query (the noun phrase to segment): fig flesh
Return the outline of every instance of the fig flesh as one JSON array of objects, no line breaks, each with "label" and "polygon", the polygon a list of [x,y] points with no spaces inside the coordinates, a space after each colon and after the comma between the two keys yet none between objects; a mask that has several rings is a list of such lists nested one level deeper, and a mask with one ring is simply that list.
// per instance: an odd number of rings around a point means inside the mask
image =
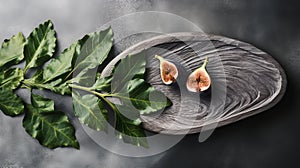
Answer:
[{"label": "fig flesh", "polygon": [[206,70],[206,66],[208,62],[208,58],[206,58],[202,66],[191,73],[188,78],[187,81],[186,85],[188,90],[192,92],[202,92],[206,90],[210,87],[211,83],[211,80],[209,75]]},{"label": "fig flesh", "polygon": [[177,68],[174,63],[171,62],[166,60],[162,57],[157,55],[155,55],[155,58],[159,60],[160,62],[160,72],[161,78],[164,84],[168,85],[171,84],[176,81],[176,79],[178,76],[178,72]]}]

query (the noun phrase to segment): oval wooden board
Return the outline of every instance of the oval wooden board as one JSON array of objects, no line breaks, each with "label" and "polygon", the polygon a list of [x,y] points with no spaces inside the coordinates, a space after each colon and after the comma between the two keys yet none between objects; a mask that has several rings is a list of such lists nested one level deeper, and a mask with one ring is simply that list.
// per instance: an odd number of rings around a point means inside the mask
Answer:
[{"label": "oval wooden board", "polygon": [[[112,68],[120,59],[125,57],[129,54],[135,54],[143,52],[147,55],[147,67],[146,80],[150,83],[157,89],[161,91],[172,101],[173,105],[169,108],[155,114],[141,116],[144,128],[151,131],[167,134],[187,134],[200,132],[202,128],[207,128],[229,124],[261,112],[266,110],[277,104],[284,94],[287,80],[284,72],[280,65],[268,54],[247,43],[225,37],[194,32],[178,33],[157,36],[141,42],[125,50],[109,63],[102,73],[102,77],[110,74]],[[212,80],[211,90],[199,94],[186,91],[185,84],[187,77],[190,73],[201,65],[206,57],[210,58],[207,66],[207,70]],[[155,53],[173,62],[178,66],[179,72],[177,83],[167,86],[162,83],[159,73],[159,62],[153,58]]]}]

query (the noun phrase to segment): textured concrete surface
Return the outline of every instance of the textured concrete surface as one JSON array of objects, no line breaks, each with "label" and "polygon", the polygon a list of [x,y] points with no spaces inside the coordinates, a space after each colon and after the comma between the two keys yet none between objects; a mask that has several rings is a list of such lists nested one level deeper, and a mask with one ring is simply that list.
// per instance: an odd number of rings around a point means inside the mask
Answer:
[{"label": "textured concrete surface", "polygon": [[[300,117],[299,109],[300,57],[300,25],[299,21],[300,7],[298,1],[268,0],[261,1],[233,0],[133,0],[106,0],[100,1],[92,0],[88,1],[80,0],[35,0],[23,1],[12,0],[8,1],[0,0],[0,37],[1,41],[20,31],[27,35],[40,23],[47,19],[51,19],[54,23],[59,41],[59,50],[65,48],[85,34],[96,30],[104,24],[114,19],[127,14],[139,11],[160,11],[173,13],[191,21],[200,27],[206,32],[235,38],[249,43],[271,54],[283,67],[286,71],[288,79],[287,91],[281,102],[271,109],[263,113],[216,130],[210,138],[202,143],[197,142],[198,135],[188,135],[179,143],[168,151],[152,157],[136,158],[125,157],[114,154],[100,147],[87,137],[77,120],[72,120],[77,130],[76,134],[81,145],[81,150],[76,150],[67,148],[51,150],[42,147],[25,132],[21,124],[22,116],[15,118],[8,117],[0,113],[0,167],[49,168],[72,167],[76,168],[89,167],[107,167],[111,168],[128,167],[146,168],[157,167],[226,167],[230,168],[239,167],[249,168],[256,167],[271,168],[282,167],[296,167],[300,162],[298,158],[300,147],[299,123]],[[56,105],[62,110],[72,109],[70,103]],[[59,103],[60,97],[52,97]],[[43,93],[51,98],[52,94]]]}]

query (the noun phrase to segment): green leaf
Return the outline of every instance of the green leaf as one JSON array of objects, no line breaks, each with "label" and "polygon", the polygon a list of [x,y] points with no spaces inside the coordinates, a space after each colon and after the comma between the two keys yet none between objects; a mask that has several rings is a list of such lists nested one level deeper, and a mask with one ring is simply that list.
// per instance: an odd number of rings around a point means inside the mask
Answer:
[{"label": "green leaf", "polygon": [[97,130],[98,131],[102,130],[106,131],[107,129],[107,115],[108,111],[105,108],[105,107],[104,103],[99,100],[96,96],[89,94],[82,96],[75,92],[74,91],[72,95],[73,101],[73,107],[75,115],[77,116],[81,123],[82,123],[88,126],[93,129]]},{"label": "green leaf", "polygon": [[22,33],[18,33],[18,34],[11,37],[11,39],[7,40],[4,41],[0,50],[0,69],[4,69],[12,65],[18,64],[20,62],[24,59],[23,51],[25,40],[25,39]]},{"label": "green leaf", "polygon": [[113,33],[111,28],[109,28],[103,31],[97,32],[96,32],[89,34],[84,37],[85,41],[82,45],[80,53],[77,58],[75,65],[75,67],[72,72],[74,72],[74,77],[75,75],[77,79],[85,75],[88,71],[88,70],[96,68],[105,60],[112,46],[113,37]]},{"label": "green leaf", "polygon": [[24,48],[24,54],[26,62],[26,65],[24,70],[25,72],[30,68],[41,66],[43,64],[52,57],[53,54],[55,50],[56,42],[55,32],[53,26],[52,22],[49,20],[40,25],[32,31],[28,38]]},{"label": "green leaf", "polygon": [[23,101],[15,94],[11,88],[7,88],[1,87],[0,90],[0,110],[5,114],[11,116],[15,116],[20,114],[23,113],[24,109]]},{"label": "green leaf", "polygon": [[79,144],[77,140],[76,140],[74,127],[70,123],[67,116],[63,112],[55,111],[47,111],[52,108],[52,100],[44,98],[44,101],[39,96],[32,94],[32,100],[38,100],[39,104],[43,102],[43,106],[35,106],[34,104],[30,105],[26,105],[26,112],[23,121],[23,126],[29,135],[38,140],[40,144],[51,149],[59,147],[73,147],[79,149]]},{"label": "green leaf", "polygon": [[110,92],[111,90],[111,86],[112,76],[107,76],[109,77],[103,77],[105,78],[98,77],[96,81],[92,87],[90,88],[93,90],[95,90],[105,92]]},{"label": "green leaf", "polygon": [[50,62],[46,67],[43,74],[43,82],[46,83],[53,80],[54,79],[61,78],[65,80],[65,79],[67,76],[73,69],[78,56],[80,54],[80,50],[82,46],[88,38],[87,36],[86,36],[74,43],[68,48],[63,51],[57,58],[53,58]]},{"label": "green leaf", "polygon": [[169,106],[172,105],[171,101],[165,96],[161,92],[157,91],[149,84],[143,79],[144,77],[146,62],[144,51],[140,53],[135,55],[128,56],[122,59],[117,65],[112,76],[113,76],[111,84],[111,87],[113,95],[121,99],[124,105],[128,106],[133,105],[138,111],[139,109],[140,114],[147,114],[153,112],[157,112],[157,111]]},{"label": "green leaf", "polygon": [[138,78],[142,79],[144,76],[145,70],[146,60],[144,52],[141,52],[141,53],[134,55],[130,55],[122,59],[121,60],[117,65],[113,74],[113,76],[111,84],[111,91],[112,93],[116,93],[120,91],[129,81],[133,79]]},{"label": "green leaf", "polygon": [[116,132],[118,138],[123,139],[124,142],[132,144],[138,146],[142,146],[146,148],[149,148],[146,137],[144,130],[140,124],[138,121],[138,123],[134,120],[129,119],[120,113],[118,112],[116,112],[116,122],[115,127],[117,131]]},{"label": "green leaf", "polygon": [[0,109],[7,115],[11,116],[15,116],[20,114],[23,113],[24,109],[23,101],[13,92],[13,90],[19,87],[20,83],[23,79],[23,72],[21,69],[17,68],[12,68],[14,69],[9,69],[0,73]]},{"label": "green leaf", "polygon": [[19,68],[14,68],[4,71],[0,72],[0,87],[7,88],[9,88],[13,90],[19,87],[19,86],[21,82],[24,78],[23,70]]},{"label": "green leaf", "polygon": [[73,57],[75,54],[78,47],[78,43],[77,43],[70,45],[70,48],[65,49],[59,56],[59,57],[52,59],[48,65],[46,67],[43,74],[43,80],[45,83],[62,76],[68,73],[72,70],[72,61]]},{"label": "green leaf", "polygon": [[41,113],[45,113],[50,112],[50,113],[54,111],[54,101],[51,100],[43,97],[43,96],[38,95],[34,94],[32,94],[31,99],[32,106],[38,108],[40,112]]},{"label": "green leaf", "polygon": [[115,96],[121,99],[123,103],[124,106],[129,106],[133,105],[140,113],[141,114],[148,114],[153,112],[157,112],[159,110],[164,109],[164,108],[172,105],[171,101],[162,93],[159,91],[155,90],[152,86],[142,79],[134,79],[130,81],[129,81],[125,86],[120,92],[115,94]]},{"label": "green leaf", "polygon": [[65,81],[65,82],[61,79],[57,79],[53,81],[47,83],[43,83],[43,70],[38,70],[35,74],[34,76],[29,79],[26,79],[22,82],[25,84],[33,88],[42,89],[47,89],[59,94],[63,95],[67,94],[71,94],[71,91],[68,85],[68,81]]},{"label": "green leaf", "polygon": [[171,101],[164,95],[160,92],[156,90],[149,84],[142,78],[144,78],[146,62],[145,54],[142,52],[135,55],[125,57],[125,58],[119,61],[114,70],[112,76],[113,76],[111,84],[111,96],[116,97],[120,99],[123,105],[114,105],[116,109],[113,108],[116,114],[116,124],[115,126],[118,131],[117,134],[124,142],[134,144],[134,145],[148,147],[144,131],[141,126],[139,118],[139,114],[147,114],[152,112],[156,112],[165,108],[172,105]]}]

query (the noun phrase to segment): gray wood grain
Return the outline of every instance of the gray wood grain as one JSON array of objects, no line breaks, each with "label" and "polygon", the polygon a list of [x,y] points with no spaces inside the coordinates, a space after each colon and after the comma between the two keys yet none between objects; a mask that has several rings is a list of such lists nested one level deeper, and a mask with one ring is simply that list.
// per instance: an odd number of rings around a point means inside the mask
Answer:
[{"label": "gray wood grain", "polygon": [[[145,115],[141,116],[144,128],[151,131],[168,134],[187,134],[200,132],[204,126],[208,127],[211,125],[223,126],[264,111],[277,104],[284,94],[287,82],[285,72],[278,63],[268,54],[247,43],[224,37],[195,32],[189,32],[185,33],[177,33],[158,36],[141,42],[125,50],[109,63],[102,73],[102,77],[109,75],[114,64],[120,59],[125,57],[129,54],[135,54],[143,51],[147,56],[147,67],[146,80],[150,83],[157,89],[162,91],[166,96],[170,98],[173,104],[171,107],[151,115]],[[209,59],[207,69],[212,81],[211,89],[200,94],[188,92],[185,86],[187,76],[194,70],[202,65],[203,61],[207,56]],[[159,70],[159,62],[153,58],[156,53],[176,64],[179,70],[179,76],[176,83],[169,86],[164,85],[160,79]]]}]

